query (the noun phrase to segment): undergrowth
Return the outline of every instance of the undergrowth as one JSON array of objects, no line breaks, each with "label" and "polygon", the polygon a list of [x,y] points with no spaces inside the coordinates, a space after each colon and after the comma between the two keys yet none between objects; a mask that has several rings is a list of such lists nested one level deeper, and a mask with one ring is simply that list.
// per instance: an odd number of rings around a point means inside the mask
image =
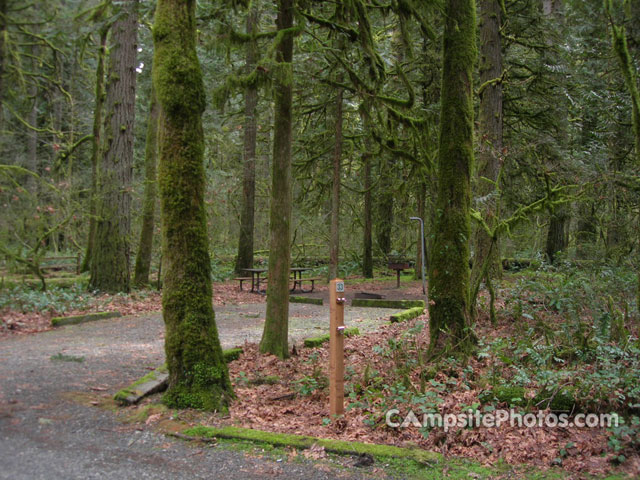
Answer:
[{"label": "undergrowth", "polygon": [[44,292],[38,289],[33,289],[26,286],[19,286],[9,289],[4,289],[0,290],[0,309],[9,309],[24,313],[34,312],[47,313],[56,313],[60,314],[72,310],[77,310],[89,307],[92,297],[80,283],[67,288],[53,286]]}]

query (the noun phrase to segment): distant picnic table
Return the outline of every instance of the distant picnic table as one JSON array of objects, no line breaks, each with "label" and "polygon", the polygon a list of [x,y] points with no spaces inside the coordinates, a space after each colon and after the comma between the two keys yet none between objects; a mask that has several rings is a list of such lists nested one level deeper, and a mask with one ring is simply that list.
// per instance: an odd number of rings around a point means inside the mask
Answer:
[{"label": "distant picnic table", "polygon": [[[290,270],[290,279],[292,283],[291,291],[292,293],[297,291],[306,293],[314,291],[315,282],[322,279],[319,277],[303,277],[303,272],[310,270],[308,267],[292,267]],[[267,278],[261,275],[269,271],[267,268],[249,268],[242,270],[251,276],[243,277],[238,277],[234,279],[240,282],[239,283],[240,290],[242,290],[243,283],[245,282],[251,281],[251,288],[250,292],[255,293],[265,293],[267,290],[260,287],[267,282]],[[304,290],[302,285],[306,282],[311,284],[310,290]]]}]

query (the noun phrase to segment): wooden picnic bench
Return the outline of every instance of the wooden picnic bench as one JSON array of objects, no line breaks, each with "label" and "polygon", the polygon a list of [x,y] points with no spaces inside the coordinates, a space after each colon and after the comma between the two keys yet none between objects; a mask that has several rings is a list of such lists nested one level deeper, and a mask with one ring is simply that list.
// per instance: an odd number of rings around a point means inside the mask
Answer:
[{"label": "wooden picnic bench", "polygon": [[[298,286],[301,292],[306,293],[313,292],[315,285],[315,281],[324,280],[320,277],[311,277],[305,278],[299,277],[301,278],[292,279],[293,285],[290,291],[294,292]],[[311,282],[311,290],[303,290],[303,282]]]},{"label": "wooden picnic bench", "polygon": [[238,277],[234,278],[235,281],[239,281],[239,290],[242,291],[243,291],[243,282],[250,282],[252,279],[252,277]]},{"label": "wooden picnic bench", "polygon": [[[291,292],[295,292],[298,287],[300,291],[305,293],[314,291],[315,286],[315,282],[323,279],[320,277],[316,277],[302,278],[302,272],[309,270],[309,268],[301,267],[292,267],[290,270],[291,277],[290,278]],[[265,289],[261,288],[267,283],[267,277],[260,276],[268,271],[266,268],[252,268],[250,269],[244,269],[244,271],[250,273],[251,277],[237,277],[233,279],[239,282],[239,287],[242,292],[244,282],[251,282],[251,293],[264,293]],[[310,290],[303,290],[303,283],[308,282],[312,285]]]}]

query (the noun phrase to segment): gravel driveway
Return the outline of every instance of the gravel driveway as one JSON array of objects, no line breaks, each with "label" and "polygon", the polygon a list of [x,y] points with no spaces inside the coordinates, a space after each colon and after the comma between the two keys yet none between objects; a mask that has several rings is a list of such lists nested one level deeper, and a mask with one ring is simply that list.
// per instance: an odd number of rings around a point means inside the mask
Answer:
[{"label": "gravel driveway", "polygon": [[[163,325],[160,313],[142,316],[103,320],[31,335],[15,336],[0,340],[0,479],[177,479],[222,478],[226,480],[259,478],[326,479],[336,478],[336,472],[319,469],[312,462],[290,463],[251,457],[225,448],[203,448],[147,430],[119,422],[112,412],[82,404],[69,394],[105,392],[111,394],[164,362]],[[265,304],[216,307],[216,316],[222,344],[226,348],[260,340]],[[325,333],[328,322],[328,307],[291,304],[290,321],[292,340]],[[349,326],[358,326],[361,332],[371,330],[389,317],[389,309],[346,308],[345,323]],[[351,469],[340,473],[341,478],[368,478],[366,473]],[[55,360],[61,353],[67,361]],[[83,361],[68,361],[82,356]]]}]

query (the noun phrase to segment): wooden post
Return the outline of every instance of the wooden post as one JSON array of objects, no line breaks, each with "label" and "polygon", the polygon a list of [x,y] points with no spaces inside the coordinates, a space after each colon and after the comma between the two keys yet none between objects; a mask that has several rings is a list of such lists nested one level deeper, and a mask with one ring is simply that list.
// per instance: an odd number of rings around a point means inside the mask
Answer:
[{"label": "wooden post", "polygon": [[330,370],[329,374],[330,380],[330,415],[342,415],[344,411],[344,305],[345,301],[344,296],[344,282],[339,279],[334,279],[330,281]]}]

